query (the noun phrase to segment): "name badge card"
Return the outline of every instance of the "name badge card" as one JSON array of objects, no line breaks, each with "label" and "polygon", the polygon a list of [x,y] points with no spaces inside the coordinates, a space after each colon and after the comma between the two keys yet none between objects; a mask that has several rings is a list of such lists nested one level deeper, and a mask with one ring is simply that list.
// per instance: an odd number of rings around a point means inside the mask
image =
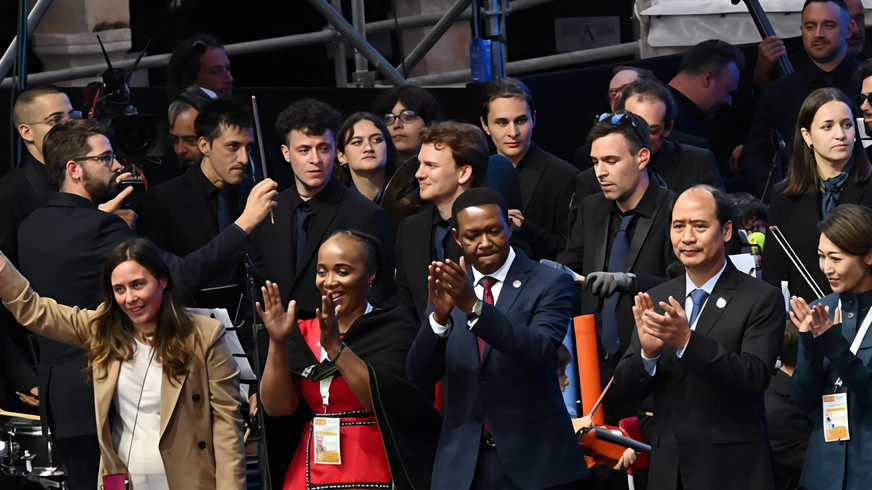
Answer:
[{"label": "name badge card", "polygon": [[322,464],[341,464],[340,443],[340,418],[315,417],[313,420],[313,426],[315,450],[315,463]]},{"label": "name badge card", "polygon": [[847,393],[837,393],[839,394],[823,395],[823,424],[825,441],[829,442],[849,440],[848,419]]}]

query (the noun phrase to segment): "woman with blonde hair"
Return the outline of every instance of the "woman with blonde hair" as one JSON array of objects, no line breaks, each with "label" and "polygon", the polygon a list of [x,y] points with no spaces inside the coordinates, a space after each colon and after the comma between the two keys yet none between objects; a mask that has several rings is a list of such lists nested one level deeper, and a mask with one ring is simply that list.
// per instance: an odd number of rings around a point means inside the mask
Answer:
[{"label": "woman with blonde hair", "polygon": [[88,357],[88,370],[93,380],[98,438],[102,457],[100,475],[104,482],[128,479],[132,490],[202,489],[240,490],[245,488],[242,421],[239,411],[239,369],[224,340],[224,327],[216,320],[190,314],[185,310],[173,284],[172,276],[158,249],[147,239],[135,238],[123,242],[112,251],[104,263],[100,277],[102,304],[94,311],[59,305],[52,299],[39,297],[12,264],[0,252],[0,298],[21,324],[37,334],[85,349]]}]

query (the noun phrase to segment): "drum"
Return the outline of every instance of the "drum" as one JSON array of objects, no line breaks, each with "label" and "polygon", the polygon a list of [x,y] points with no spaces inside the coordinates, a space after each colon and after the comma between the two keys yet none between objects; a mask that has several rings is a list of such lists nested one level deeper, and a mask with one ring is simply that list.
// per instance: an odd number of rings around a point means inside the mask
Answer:
[{"label": "drum", "polygon": [[39,422],[20,418],[11,418],[4,426],[0,438],[6,446],[2,460],[3,466],[7,469],[14,467],[19,474],[25,475],[38,468],[48,467],[50,462],[48,442],[43,437],[41,426]]}]

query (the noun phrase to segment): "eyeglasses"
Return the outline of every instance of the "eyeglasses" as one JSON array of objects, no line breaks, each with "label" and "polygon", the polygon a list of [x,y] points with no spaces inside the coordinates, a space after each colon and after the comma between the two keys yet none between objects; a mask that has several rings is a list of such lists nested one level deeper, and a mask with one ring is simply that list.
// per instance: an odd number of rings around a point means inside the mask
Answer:
[{"label": "eyeglasses", "polygon": [[635,132],[639,137],[642,144],[644,147],[646,142],[650,142],[650,134],[646,137],[635,123],[633,117],[631,117],[630,113],[624,112],[619,112],[615,113],[604,113],[597,117],[595,121],[595,124],[608,120],[612,125],[617,126],[623,124],[627,124],[631,125]]},{"label": "eyeglasses", "polygon": [[42,124],[46,124],[52,127],[65,122],[71,119],[81,119],[82,115],[81,111],[72,111],[68,114],[64,114],[60,113],[53,114],[47,117],[42,120],[34,122],[24,123],[23,124],[31,125]]},{"label": "eyeglasses", "polygon": [[401,122],[408,124],[413,123],[420,113],[412,110],[407,109],[402,111],[401,111],[399,115],[396,115],[392,113],[384,114],[383,119],[384,123],[389,126],[395,122],[398,117]]},{"label": "eyeglasses", "polygon": [[[862,106],[866,101],[870,99],[870,95],[872,95],[872,94],[862,94],[862,93],[855,98],[855,102],[858,106]],[[870,101],[870,104],[872,104],[872,101]]]},{"label": "eyeglasses", "polygon": [[100,162],[104,167],[111,168],[115,161],[116,157],[115,153],[108,153],[103,155],[91,156],[86,156],[78,157],[71,160],[74,161],[83,161],[92,160]]}]

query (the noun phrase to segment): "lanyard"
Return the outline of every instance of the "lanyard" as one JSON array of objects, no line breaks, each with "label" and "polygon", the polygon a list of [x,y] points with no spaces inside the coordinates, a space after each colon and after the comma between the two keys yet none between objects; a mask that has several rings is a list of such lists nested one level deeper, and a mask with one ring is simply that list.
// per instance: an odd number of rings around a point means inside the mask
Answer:
[{"label": "lanyard", "polygon": [[[850,350],[855,356],[872,322],[872,308],[865,316],[859,328],[851,345]],[[835,388],[842,387],[842,382],[841,378],[838,378],[835,383]],[[837,308],[841,312],[841,301],[840,299]]]}]

